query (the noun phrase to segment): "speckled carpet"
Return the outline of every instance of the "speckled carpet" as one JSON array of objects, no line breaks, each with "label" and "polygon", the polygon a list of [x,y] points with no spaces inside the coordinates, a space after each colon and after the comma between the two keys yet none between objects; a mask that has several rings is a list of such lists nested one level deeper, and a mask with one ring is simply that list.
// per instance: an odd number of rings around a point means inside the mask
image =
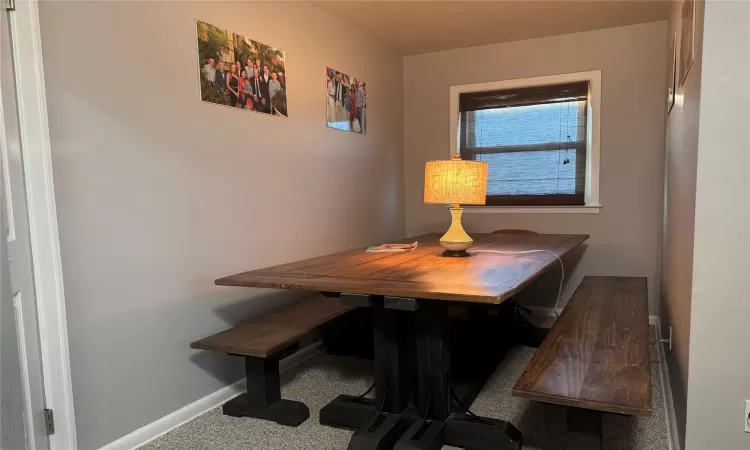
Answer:
[{"label": "speckled carpet", "polygon": [[[224,416],[218,407],[145,445],[141,450],[199,450],[209,449],[226,450],[345,450],[352,432],[321,426],[318,422],[318,410],[341,393],[356,395],[365,391],[371,383],[371,369],[368,362],[320,354],[283,373],[283,398],[302,401],[310,408],[310,418],[296,429],[265,421]],[[471,408],[476,414],[510,421],[521,430],[524,436],[524,450],[565,450],[565,408],[516,398],[509,395],[513,386],[533,354],[533,348],[517,347],[506,356]],[[652,349],[653,416],[649,418],[636,418],[606,414],[603,425],[605,448],[609,450],[668,450],[668,440],[660,372],[656,351]]]}]

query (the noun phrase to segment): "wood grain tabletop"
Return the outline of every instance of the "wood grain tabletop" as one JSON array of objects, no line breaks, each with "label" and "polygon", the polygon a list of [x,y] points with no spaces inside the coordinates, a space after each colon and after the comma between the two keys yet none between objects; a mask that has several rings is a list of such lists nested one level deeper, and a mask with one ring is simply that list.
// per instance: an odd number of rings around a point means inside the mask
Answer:
[{"label": "wood grain tabletop", "polygon": [[[419,241],[419,247],[414,251],[403,253],[367,253],[361,248],[238,274],[215,280],[216,285],[264,288],[295,289],[339,293],[397,296],[413,298],[496,304],[512,296],[558,262],[553,254],[542,252],[519,255],[475,253],[465,258],[441,257],[443,249],[439,244],[440,234],[434,233],[406,239],[400,242]],[[511,251],[546,250],[562,257],[588,239],[588,235],[518,234],[501,235],[473,234],[474,244],[470,252],[482,250]]]}]

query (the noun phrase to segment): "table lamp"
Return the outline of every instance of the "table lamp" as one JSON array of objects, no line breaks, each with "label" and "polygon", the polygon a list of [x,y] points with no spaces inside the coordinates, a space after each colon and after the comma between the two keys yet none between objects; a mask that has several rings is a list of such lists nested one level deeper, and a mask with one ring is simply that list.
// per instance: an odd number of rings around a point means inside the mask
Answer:
[{"label": "table lamp", "polygon": [[467,249],[472,245],[473,241],[463,228],[461,223],[462,209],[460,204],[479,205],[485,204],[488,172],[488,163],[470,160],[461,160],[457,153],[451,160],[430,161],[426,162],[425,173],[424,202],[428,204],[452,204],[451,210],[452,222],[447,232],[440,238],[440,244],[445,250],[442,255],[453,257],[464,257],[469,256]]}]

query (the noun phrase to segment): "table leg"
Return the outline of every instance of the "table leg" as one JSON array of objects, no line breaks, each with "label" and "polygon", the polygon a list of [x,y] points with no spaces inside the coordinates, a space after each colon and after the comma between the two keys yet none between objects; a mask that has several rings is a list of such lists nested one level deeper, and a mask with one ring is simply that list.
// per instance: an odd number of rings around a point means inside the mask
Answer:
[{"label": "table leg", "polygon": [[391,450],[412,424],[413,418],[404,412],[414,400],[414,393],[416,386],[416,375],[414,327],[414,317],[412,312],[398,309],[388,309],[382,298],[372,302],[374,337],[375,376],[376,394],[375,404],[377,409],[371,420],[361,425],[353,435],[348,446],[348,450]]},{"label": "table leg", "polygon": [[[366,434],[375,422],[382,426],[381,416],[385,414],[399,414],[409,405],[413,398],[416,385],[416,371],[414,333],[414,320],[413,313],[406,311],[386,309],[383,304],[383,298],[372,297],[368,303],[372,310],[374,337],[374,370],[376,390],[376,399],[369,399],[346,395],[340,395],[320,410],[320,423],[327,426],[355,430],[360,434]],[[400,429],[401,424],[397,424],[394,429]],[[378,410],[382,415],[376,417]],[[366,442],[373,441],[368,438]]]},{"label": "table leg", "polygon": [[425,302],[416,313],[418,377],[419,395],[419,411],[423,416],[442,421],[446,419],[451,411],[450,365],[448,307],[435,306]]},{"label": "table leg", "polygon": [[372,301],[374,329],[376,397],[375,401],[349,396],[340,396],[320,411],[321,424],[342,428],[356,429],[347,450],[439,450],[445,444],[473,450],[516,450],[521,448],[522,434],[511,424],[504,421],[467,415],[454,401],[451,383],[448,307],[433,301],[419,301],[419,307],[409,311],[387,309],[381,299]]},{"label": "table leg", "polygon": [[[456,404],[455,399],[459,397],[453,390],[451,382],[449,339],[448,307],[436,302],[422,302],[416,313],[416,329],[418,364],[419,411],[434,423],[443,424],[444,430],[439,438],[442,444],[477,450],[515,450],[521,448],[522,438],[521,432],[508,422],[487,418],[470,416],[462,408],[471,406],[461,402],[463,406]],[[453,410],[461,412],[451,414]]]},{"label": "table leg", "polygon": [[514,330],[516,319],[514,306],[508,302],[500,305],[492,311],[481,309],[470,309],[464,319],[451,321],[450,344],[452,354],[451,363],[451,382],[456,395],[462,404],[470,406],[481,391],[488,380],[495,371],[505,355],[515,344],[516,337]]},{"label": "table leg", "polygon": [[416,385],[416,374],[414,332],[414,316],[412,312],[397,310],[387,309],[377,301],[373,306],[375,383],[376,383],[376,403],[384,412],[393,413],[401,413],[413,399]]}]

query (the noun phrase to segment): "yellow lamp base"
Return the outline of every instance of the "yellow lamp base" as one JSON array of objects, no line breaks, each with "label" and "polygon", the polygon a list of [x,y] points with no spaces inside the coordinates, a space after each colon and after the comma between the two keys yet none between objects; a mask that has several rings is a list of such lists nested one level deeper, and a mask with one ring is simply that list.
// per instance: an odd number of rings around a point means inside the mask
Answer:
[{"label": "yellow lamp base", "polygon": [[451,224],[447,232],[441,238],[439,243],[446,251],[441,255],[451,257],[466,257],[470,256],[467,250],[474,242],[462,227],[461,220],[463,209],[457,205],[450,209],[452,220]]}]

